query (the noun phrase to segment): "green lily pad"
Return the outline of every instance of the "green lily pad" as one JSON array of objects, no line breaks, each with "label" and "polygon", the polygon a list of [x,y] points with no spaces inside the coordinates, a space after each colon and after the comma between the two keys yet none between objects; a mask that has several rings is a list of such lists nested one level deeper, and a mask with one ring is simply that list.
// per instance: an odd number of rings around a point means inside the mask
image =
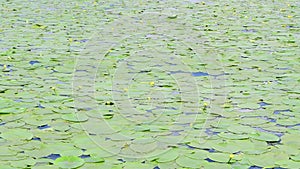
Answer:
[{"label": "green lily pad", "polygon": [[230,158],[229,155],[231,154],[223,153],[211,153],[207,154],[207,157],[212,160],[218,162],[224,162],[224,163],[228,162]]},{"label": "green lily pad", "polygon": [[84,158],[84,161],[88,163],[101,163],[105,161],[104,158],[100,157],[95,156],[97,157],[92,156],[88,158]]},{"label": "green lily pad", "polygon": [[32,169],[59,169],[59,167],[52,165],[41,165],[37,166],[33,166]]},{"label": "green lily pad", "polygon": [[222,132],[218,134],[219,137],[227,139],[234,139],[232,140],[244,139],[248,138],[248,136],[244,134],[245,135],[240,134],[236,134],[227,132]]},{"label": "green lily pad", "polygon": [[0,109],[0,114],[11,114],[9,113],[17,114],[22,113],[26,111],[26,108],[11,107],[9,108]]},{"label": "green lily pad", "polygon": [[261,106],[257,103],[253,103],[249,102],[247,103],[241,103],[237,105],[239,106],[237,107],[242,108],[257,109]]},{"label": "green lily pad", "polygon": [[277,118],[276,123],[283,126],[288,126],[295,125],[300,123],[299,120],[300,119],[289,117],[291,118],[283,119],[278,119]]},{"label": "green lily pad", "polygon": [[[271,151],[263,154],[253,155],[249,155],[246,157],[252,164],[252,165],[264,167],[269,168],[275,167],[276,166],[276,162],[280,160],[288,160],[289,158],[287,154],[283,152],[279,151]],[[270,158],[274,160],[269,160]]]},{"label": "green lily pad", "polygon": [[254,126],[257,125],[268,123],[268,121],[260,118],[256,118],[257,117],[253,118],[242,118],[240,121],[241,124]]},{"label": "green lily pad", "polygon": [[144,143],[140,144],[136,143],[133,143],[129,145],[130,149],[131,149],[136,152],[141,153],[148,153],[155,150],[157,147],[157,143],[155,142],[151,142],[149,143]]},{"label": "green lily pad", "polygon": [[265,141],[253,140],[235,140],[236,144],[235,144],[240,150],[246,154],[260,154],[264,153],[268,151],[268,145]]},{"label": "green lily pad", "polygon": [[103,158],[110,157],[116,154],[113,152],[109,152],[109,150],[107,151],[99,147],[96,147],[92,149],[90,148],[84,153],[89,154],[93,157],[96,158]]},{"label": "green lily pad", "polygon": [[300,146],[300,144],[298,140],[299,137],[300,139],[300,133],[287,133],[281,137],[281,141],[283,144],[284,145],[288,146],[293,147],[295,148]]},{"label": "green lily pad", "polygon": [[28,140],[32,139],[33,135],[29,130],[23,129],[11,129],[7,131],[0,134],[0,138],[1,137],[5,139],[10,141],[19,140]]},{"label": "green lily pad", "polygon": [[62,115],[62,119],[63,119],[74,122],[83,122],[88,120],[88,116],[87,116],[84,114],[76,113],[78,114],[69,113],[71,114],[64,114]]},{"label": "green lily pad", "polygon": [[207,158],[207,154],[209,153],[208,151],[195,149],[192,153],[185,153],[185,156],[189,157],[189,158],[201,160],[201,159],[205,159]]},{"label": "green lily pad", "polygon": [[2,164],[1,162],[0,166],[1,164],[0,169],[15,169],[15,167],[13,167],[9,164]]},{"label": "green lily pad", "polygon": [[19,168],[23,168],[28,166],[32,166],[35,165],[36,161],[32,158],[28,158],[26,159],[22,159],[15,161],[12,163],[10,164],[14,167]]},{"label": "green lily pad", "polygon": [[237,145],[241,143],[241,141],[237,140],[228,140],[230,141],[225,141],[214,144],[212,144],[212,148],[214,149],[222,152],[233,153],[240,151],[242,149]]},{"label": "green lily pad", "polygon": [[124,169],[127,169],[140,168],[150,169],[156,167],[152,164],[137,162],[127,162],[125,166],[124,165]]},{"label": "green lily pad", "polygon": [[277,165],[283,168],[298,168],[300,164],[300,162],[291,160],[283,160],[285,159],[276,161],[276,165]]},{"label": "green lily pad", "polygon": [[220,163],[210,162],[205,161],[201,164],[201,168],[202,167],[206,169],[215,169],[219,168],[222,169],[220,168],[225,169],[230,169],[233,167],[229,164]]},{"label": "green lily pad", "polygon": [[248,126],[240,125],[234,125],[230,126],[226,129],[229,131],[233,133],[241,134],[245,134],[254,132],[257,131],[253,128]]},{"label": "green lily pad", "polygon": [[300,162],[300,152],[299,154],[290,156],[290,158],[294,161]]},{"label": "green lily pad", "polygon": [[179,164],[177,164],[173,161],[169,162],[158,163],[158,167],[162,169],[172,169],[179,168],[181,167],[177,165]]},{"label": "green lily pad", "polygon": [[158,156],[156,160],[157,162],[162,163],[173,161],[179,156],[179,153],[177,149],[172,149]]},{"label": "green lily pad", "polygon": [[193,159],[185,156],[181,156],[177,158],[176,161],[177,164],[182,167],[189,168],[200,168],[200,167],[202,163],[200,160]]},{"label": "green lily pad", "polygon": [[64,156],[57,158],[54,162],[54,164],[60,167],[61,168],[76,168],[82,166],[85,162],[84,160],[76,156]]},{"label": "green lily pad", "polygon": [[7,147],[2,146],[1,148],[0,146],[0,156],[13,156],[17,154],[17,152],[12,150]]},{"label": "green lily pad", "polygon": [[249,134],[250,137],[255,139],[263,141],[276,142],[280,140],[281,139],[277,136],[273,134],[264,132],[255,132],[257,133],[253,133]]}]

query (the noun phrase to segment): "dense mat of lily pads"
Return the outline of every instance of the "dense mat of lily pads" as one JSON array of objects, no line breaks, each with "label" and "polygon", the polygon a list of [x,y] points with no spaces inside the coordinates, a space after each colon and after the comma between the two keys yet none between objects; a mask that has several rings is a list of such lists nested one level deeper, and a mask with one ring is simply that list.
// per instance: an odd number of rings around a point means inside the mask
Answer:
[{"label": "dense mat of lily pads", "polygon": [[60,168],[143,168],[156,169],[193,168],[298,168],[300,164],[300,129],[299,125],[300,95],[300,46],[300,4],[297,0],[281,1],[238,1],[226,0],[217,2],[192,0],[174,1],[124,1],[116,0],[104,2],[100,1],[34,1],[1,1],[0,48],[0,169],[31,168],[35,169]]}]

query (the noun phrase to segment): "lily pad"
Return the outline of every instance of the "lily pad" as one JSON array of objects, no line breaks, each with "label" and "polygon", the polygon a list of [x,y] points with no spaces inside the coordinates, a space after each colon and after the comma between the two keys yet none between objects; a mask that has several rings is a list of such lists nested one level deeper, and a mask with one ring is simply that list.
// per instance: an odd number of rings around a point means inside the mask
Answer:
[{"label": "lily pad", "polygon": [[234,139],[232,140],[237,139],[245,139],[249,137],[250,136],[248,136],[244,134],[245,135],[231,133],[227,132],[222,132],[217,135],[223,138],[230,139]]},{"label": "lily pad", "polygon": [[66,114],[62,115],[62,119],[63,119],[74,122],[81,122],[86,121],[88,120],[88,116],[84,115],[86,114],[81,114],[79,113],[75,114],[69,113],[71,114]]},{"label": "lily pad", "polygon": [[230,126],[226,129],[229,131],[233,133],[242,134],[251,133],[257,131],[253,128],[248,126],[240,125],[233,125],[231,126]]},{"label": "lily pad", "polygon": [[222,153],[210,153],[206,155],[208,156],[207,157],[212,160],[217,162],[221,162],[225,163],[229,161],[230,157],[230,154]]},{"label": "lily pad", "polygon": [[264,141],[275,142],[279,141],[280,139],[279,137],[273,134],[264,132],[255,132],[257,133],[253,133],[249,134],[250,137],[255,139]]},{"label": "lily pad", "polygon": [[84,160],[76,156],[65,156],[57,158],[54,162],[54,164],[60,167],[61,168],[76,168],[82,166],[85,162]]},{"label": "lily pad", "polygon": [[[287,160],[289,159],[288,155],[282,152],[278,151],[270,151],[272,152],[263,153],[265,154],[251,155],[250,155],[245,158],[248,158],[251,163],[256,166],[259,166],[269,168],[276,167],[276,162],[280,160]],[[273,160],[267,160],[270,158],[275,159]]]},{"label": "lily pad", "polygon": [[0,134],[0,138],[1,137],[5,139],[10,141],[19,140],[28,140],[32,139],[33,135],[29,130],[23,129],[11,129],[7,131]]},{"label": "lily pad", "polygon": [[290,156],[290,158],[294,161],[300,162],[300,152],[299,154]]},{"label": "lily pad", "polygon": [[181,156],[177,158],[176,161],[177,164],[182,167],[189,168],[199,168],[201,166],[202,162],[199,160],[193,159],[185,156]]},{"label": "lily pad", "polygon": [[22,113],[26,111],[26,108],[11,107],[9,108],[0,109],[0,114],[11,114],[9,113],[17,114]]},{"label": "lily pad", "polygon": [[179,153],[177,149],[172,149],[162,154],[157,157],[156,161],[160,163],[164,163],[174,161],[179,155]]}]

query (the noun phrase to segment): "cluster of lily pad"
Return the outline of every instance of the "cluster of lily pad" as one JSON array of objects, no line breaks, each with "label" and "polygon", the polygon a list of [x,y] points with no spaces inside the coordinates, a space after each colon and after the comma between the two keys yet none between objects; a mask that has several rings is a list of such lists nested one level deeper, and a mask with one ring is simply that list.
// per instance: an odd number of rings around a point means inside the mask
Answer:
[{"label": "cluster of lily pad", "polygon": [[0,50],[0,142],[0,168],[37,168],[150,168],[154,169],[193,168],[295,168],[300,167],[299,97],[299,51],[299,2],[294,0],[288,2],[259,1],[239,2],[228,1],[216,2],[200,2],[192,0],[180,1],[143,1],[129,2],[116,0],[107,2],[93,1],[45,1],[37,2],[9,1],[1,3]]}]

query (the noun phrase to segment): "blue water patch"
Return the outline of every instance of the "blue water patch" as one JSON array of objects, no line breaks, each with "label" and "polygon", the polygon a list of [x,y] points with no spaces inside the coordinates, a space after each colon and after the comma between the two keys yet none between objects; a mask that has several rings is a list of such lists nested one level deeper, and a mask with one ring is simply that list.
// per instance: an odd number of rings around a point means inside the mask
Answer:
[{"label": "blue water patch", "polygon": [[217,151],[214,149],[209,149],[208,152],[213,153]]},{"label": "blue water patch", "polygon": [[262,167],[256,166],[253,166],[249,167],[249,169],[262,169]]},{"label": "blue water patch", "polygon": [[38,137],[33,137],[32,140],[40,141],[42,140]]},{"label": "blue water patch", "polygon": [[83,39],[79,41],[79,42],[83,43],[88,41],[88,39]]},{"label": "blue water patch", "polygon": [[280,114],[280,112],[290,112],[292,111],[288,109],[286,110],[276,110],[272,113],[275,114]]},{"label": "blue water patch", "polygon": [[66,83],[58,80],[56,83],[57,84],[64,84]]},{"label": "blue water patch", "polygon": [[59,154],[51,154],[42,158],[46,158],[50,159],[55,160],[60,157],[62,156]]},{"label": "blue water patch", "polygon": [[243,29],[242,32],[246,32],[253,33],[258,32],[256,30],[252,29]]},{"label": "blue water patch", "polygon": [[259,102],[258,104],[262,107],[270,105],[271,104],[269,104],[265,102]]},{"label": "blue water patch", "polygon": [[256,116],[259,117],[262,119],[266,120],[270,122],[276,122],[276,119],[267,117],[268,116]]},{"label": "blue water patch", "polygon": [[46,107],[42,106],[39,102],[38,105],[35,107],[40,108],[44,108]]},{"label": "blue water patch", "polygon": [[124,163],[127,162],[123,159],[119,159],[117,160]]},{"label": "blue water patch", "polygon": [[170,94],[175,95],[177,95],[182,94],[178,91],[174,91]]},{"label": "blue water patch", "polygon": [[195,149],[196,147],[191,146],[187,144],[185,144],[186,147],[190,149]]},{"label": "blue water patch", "polygon": [[33,60],[28,63],[31,65],[35,65],[33,64],[41,63],[39,61]]},{"label": "blue water patch", "polygon": [[181,135],[180,132],[182,131],[171,131],[172,135],[171,133],[172,136],[177,136]]},{"label": "blue water patch", "polygon": [[22,99],[16,99],[13,101],[18,102],[22,102]]},{"label": "blue water patch", "polygon": [[252,127],[255,129],[262,132],[269,133],[276,135],[276,136],[280,137],[284,135],[284,133],[272,131],[264,129],[260,127]]},{"label": "blue water patch", "polygon": [[78,156],[83,159],[92,157],[89,155],[80,155],[82,156]]},{"label": "blue water patch", "polygon": [[209,162],[214,162],[216,161],[209,159],[211,158],[206,158],[205,160]]},{"label": "blue water patch", "polygon": [[176,71],[171,71],[168,73],[172,74],[183,73],[187,73],[187,72],[180,70]]},{"label": "blue water patch", "polygon": [[216,132],[210,129],[206,129],[205,133],[211,136],[212,135],[216,135],[220,132]]},{"label": "blue water patch", "polygon": [[210,74],[203,72],[192,72],[192,76],[198,77],[199,76],[208,76]]},{"label": "blue water patch", "polygon": [[277,119],[270,118],[266,119],[270,122],[276,122]]},{"label": "blue water patch", "polygon": [[50,128],[50,125],[49,127],[46,123],[46,125],[38,126],[38,129],[42,130],[45,129]]},{"label": "blue water patch", "polygon": [[[287,127],[287,128],[291,128],[295,127],[300,126],[300,123],[297,124],[288,126]],[[281,125],[280,125],[278,126],[283,126]]]}]

